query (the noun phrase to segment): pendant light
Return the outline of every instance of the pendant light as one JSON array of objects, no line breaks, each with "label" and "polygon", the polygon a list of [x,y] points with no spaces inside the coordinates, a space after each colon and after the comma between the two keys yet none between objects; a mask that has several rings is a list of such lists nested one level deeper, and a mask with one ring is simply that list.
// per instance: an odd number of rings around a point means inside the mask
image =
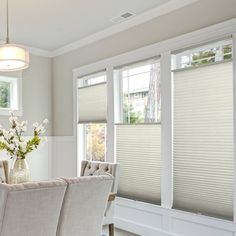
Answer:
[{"label": "pendant light", "polygon": [[6,14],[7,26],[7,30],[6,43],[1,45],[0,46],[0,71],[14,71],[26,69],[29,65],[29,51],[24,47],[20,45],[15,44],[11,44],[9,38],[9,15],[8,4],[8,0],[7,0],[6,5]]}]

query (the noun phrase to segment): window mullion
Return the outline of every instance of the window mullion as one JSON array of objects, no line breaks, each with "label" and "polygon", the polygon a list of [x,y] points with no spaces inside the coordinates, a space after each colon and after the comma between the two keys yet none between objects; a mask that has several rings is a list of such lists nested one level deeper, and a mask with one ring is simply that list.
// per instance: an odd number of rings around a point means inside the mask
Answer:
[{"label": "window mullion", "polygon": [[161,60],[160,64],[161,68],[161,90],[162,88],[161,95],[162,93],[161,104],[162,109],[161,116],[162,125],[161,138],[161,195],[161,199],[162,203],[161,204],[163,207],[170,208],[172,207],[173,199],[173,183],[172,158],[172,123],[171,114],[172,110],[171,93],[172,89],[171,88],[171,56],[170,52],[166,52],[161,54]]},{"label": "window mullion", "polygon": [[107,150],[106,161],[109,162],[115,162],[114,139],[115,141],[114,134],[115,136],[114,125],[114,88],[113,71],[113,67],[107,67],[107,72],[106,70],[107,76],[107,135],[106,139],[107,145]]},{"label": "window mullion", "polygon": [[233,118],[234,128],[233,132],[234,140],[234,213],[234,222],[236,222],[236,107],[235,109],[236,103],[236,33],[232,35],[233,53],[233,110]]}]

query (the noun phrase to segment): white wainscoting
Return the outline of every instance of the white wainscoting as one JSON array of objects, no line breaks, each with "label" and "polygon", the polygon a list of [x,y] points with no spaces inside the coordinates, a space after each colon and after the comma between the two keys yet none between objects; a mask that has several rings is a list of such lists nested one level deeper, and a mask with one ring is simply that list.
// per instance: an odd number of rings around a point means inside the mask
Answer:
[{"label": "white wainscoting", "polygon": [[77,167],[76,140],[74,136],[54,136],[53,138],[52,153],[53,151],[52,170],[52,177],[54,178],[62,176],[69,177],[73,176],[77,176]]},{"label": "white wainscoting", "polygon": [[126,199],[121,198],[117,198],[116,203],[115,213],[115,217],[116,227],[139,235],[146,236],[236,236],[236,224],[232,222],[214,218],[196,214],[181,211],[172,209],[166,209],[160,206],[153,205]]}]

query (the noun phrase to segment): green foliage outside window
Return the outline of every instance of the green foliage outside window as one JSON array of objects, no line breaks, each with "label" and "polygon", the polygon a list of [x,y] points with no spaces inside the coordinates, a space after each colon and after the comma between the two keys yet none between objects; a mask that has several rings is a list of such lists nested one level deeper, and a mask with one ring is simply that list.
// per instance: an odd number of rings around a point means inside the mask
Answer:
[{"label": "green foliage outside window", "polygon": [[10,108],[10,83],[4,82],[0,82],[0,107],[3,108]]},{"label": "green foliage outside window", "polygon": [[104,124],[86,124],[86,158],[87,160],[100,161],[105,161],[105,154],[106,150],[105,146],[106,140],[106,125]]},{"label": "green foliage outside window", "polygon": [[[195,66],[205,64],[206,64],[217,61],[216,60],[216,56],[220,49],[218,48],[213,48],[207,51],[200,51],[202,52],[195,53],[192,55],[192,59],[191,66]],[[232,59],[232,45],[224,45],[221,50],[222,50],[222,60]]]},{"label": "green foliage outside window", "polygon": [[123,122],[127,124],[127,123],[130,124],[143,123],[144,121],[144,115],[141,114],[141,112],[138,112],[134,111],[134,109],[133,105],[128,103],[128,99],[124,99],[123,106]]}]

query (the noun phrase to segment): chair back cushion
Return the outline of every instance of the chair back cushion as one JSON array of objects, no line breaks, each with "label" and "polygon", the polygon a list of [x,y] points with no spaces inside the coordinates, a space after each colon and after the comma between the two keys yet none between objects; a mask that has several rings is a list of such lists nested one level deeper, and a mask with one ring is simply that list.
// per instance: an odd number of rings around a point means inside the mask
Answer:
[{"label": "chair back cushion", "polygon": [[112,187],[111,192],[117,193],[118,183],[120,167],[119,164],[115,163],[102,162],[88,161],[84,160],[81,164],[81,169],[80,176],[97,176],[101,175],[108,174],[112,175],[114,177],[114,181]]},{"label": "chair back cushion", "polygon": [[6,160],[1,160],[0,163],[0,183],[8,183],[8,161]]},{"label": "chair back cushion", "polygon": [[100,236],[101,234],[103,217],[108,199],[108,196],[112,185],[113,177],[108,175],[104,176],[94,176],[74,178],[62,178],[68,183],[68,187],[65,196],[62,208],[60,219],[58,226],[57,236]]},{"label": "chair back cushion", "polygon": [[0,184],[0,236],[55,236],[59,219],[61,208],[67,185],[63,180],[55,180],[54,181],[32,182],[21,184],[10,185],[6,184]]}]

